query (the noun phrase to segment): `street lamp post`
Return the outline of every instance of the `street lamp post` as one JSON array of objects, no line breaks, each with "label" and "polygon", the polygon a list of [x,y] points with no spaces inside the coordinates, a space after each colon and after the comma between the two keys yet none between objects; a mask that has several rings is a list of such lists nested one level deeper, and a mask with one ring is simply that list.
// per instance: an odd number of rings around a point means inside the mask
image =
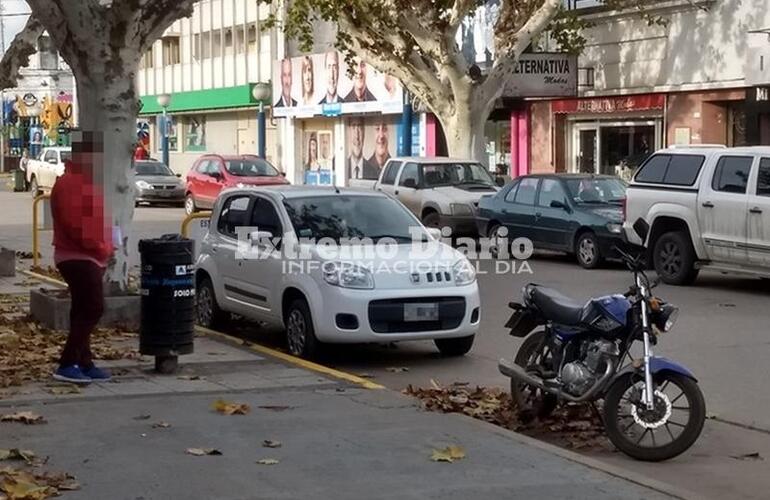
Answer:
[{"label": "street lamp post", "polygon": [[168,133],[167,116],[167,110],[170,104],[171,98],[170,94],[162,94],[157,97],[158,105],[162,107],[163,111],[160,127],[161,127],[161,137],[162,159],[163,163],[167,166],[170,166]]},{"label": "street lamp post", "polygon": [[264,102],[270,99],[271,92],[269,84],[261,82],[254,85],[252,92],[254,99],[258,101],[257,131],[258,137],[258,156],[262,158],[266,158],[266,114],[264,108]]}]

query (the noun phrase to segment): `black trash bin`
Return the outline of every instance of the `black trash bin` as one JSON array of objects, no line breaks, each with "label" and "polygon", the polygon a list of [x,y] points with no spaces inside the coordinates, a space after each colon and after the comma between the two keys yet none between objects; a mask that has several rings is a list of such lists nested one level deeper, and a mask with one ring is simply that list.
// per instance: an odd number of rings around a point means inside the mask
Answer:
[{"label": "black trash bin", "polygon": [[157,372],[170,373],[176,370],[179,355],[192,353],[194,348],[195,304],[195,290],[193,248],[194,241],[176,234],[153,239],[144,239],[139,242],[139,251],[141,255],[141,301],[140,354],[155,356],[156,360],[155,365]]}]

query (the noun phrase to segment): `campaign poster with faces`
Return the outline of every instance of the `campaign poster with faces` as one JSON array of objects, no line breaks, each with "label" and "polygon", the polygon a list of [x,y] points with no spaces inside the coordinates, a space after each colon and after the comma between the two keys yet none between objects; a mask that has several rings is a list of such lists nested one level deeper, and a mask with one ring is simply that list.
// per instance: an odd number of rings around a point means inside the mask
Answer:
[{"label": "campaign poster with faces", "polygon": [[304,184],[321,185],[329,185],[333,184],[335,163],[334,158],[334,135],[332,130],[319,129],[321,130],[307,130],[303,132],[302,158]]},{"label": "campaign poster with faces", "polygon": [[278,117],[288,117],[336,116],[344,114],[376,112],[385,113],[401,113],[403,108],[403,89],[400,83],[392,76],[381,73],[361,59],[356,59],[353,63],[353,78],[349,76],[348,67],[341,52],[331,50],[324,53],[303,56],[276,61],[274,66],[273,89],[273,116]]},{"label": "campaign poster with faces", "polygon": [[345,120],[346,139],[345,148],[346,153],[345,164],[345,173],[346,181],[355,180],[374,180],[378,179],[383,166],[388,159],[396,154],[398,131],[399,126],[396,117],[382,116],[352,116]]}]

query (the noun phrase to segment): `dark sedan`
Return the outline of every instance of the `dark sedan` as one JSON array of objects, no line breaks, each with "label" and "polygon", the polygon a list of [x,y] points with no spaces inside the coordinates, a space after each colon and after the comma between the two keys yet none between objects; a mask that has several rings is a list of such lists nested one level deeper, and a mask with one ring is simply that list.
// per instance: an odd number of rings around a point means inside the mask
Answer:
[{"label": "dark sedan", "polygon": [[516,179],[503,188],[497,195],[485,197],[480,200],[477,222],[480,234],[492,237],[497,236],[500,228],[508,228],[508,241],[522,237],[528,238],[533,242],[534,248],[561,251],[575,255],[579,264],[586,268],[595,268],[613,254],[612,246],[623,242],[622,213],[626,192],[626,184],[617,177],[585,174],[552,174],[524,176]]}]

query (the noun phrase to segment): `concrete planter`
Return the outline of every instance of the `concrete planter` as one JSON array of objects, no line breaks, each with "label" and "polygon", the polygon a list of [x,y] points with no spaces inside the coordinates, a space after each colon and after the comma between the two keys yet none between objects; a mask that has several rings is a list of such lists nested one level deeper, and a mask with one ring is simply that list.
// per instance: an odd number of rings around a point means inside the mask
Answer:
[{"label": "concrete planter", "polygon": [[[68,290],[60,290],[39,288],[30,292],[30,315],[43,326],[55,330],[69,330],[70,301]],[[108,327],[121,327],[138,331],[140,323],[141,308],[140,304],[141,300],[139,295],[128,295],[126,296],[111,296],[105,297],[105,308],[99,326]]]}]

